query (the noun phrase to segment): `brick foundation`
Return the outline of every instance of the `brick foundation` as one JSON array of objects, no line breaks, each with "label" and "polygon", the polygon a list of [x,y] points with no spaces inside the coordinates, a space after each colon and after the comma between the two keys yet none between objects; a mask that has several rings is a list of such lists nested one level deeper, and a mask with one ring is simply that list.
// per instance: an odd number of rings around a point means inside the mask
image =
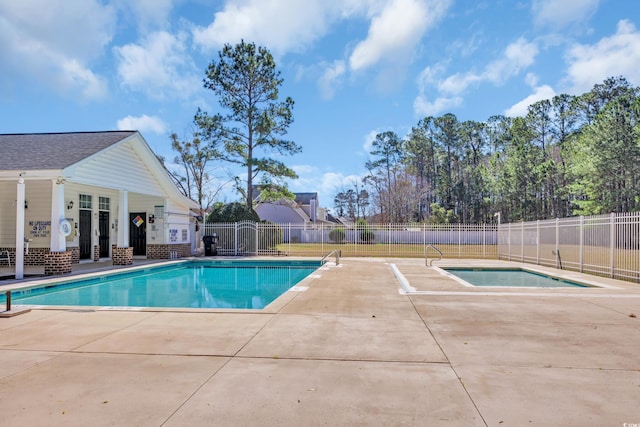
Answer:
[{"label": "brick foundation", "polygon": [[113,265],[131,265],[133,262],[133,247],[122,248],[112,244],[112,259]]},{"label": "brick foundation", "polygon": [[[29,252],[24,254],[24,266],[41,266],[45,264],[45,258],[50,252],[50,248],[29,248]],[[15,248],[11,247],[0,247],[0,251],[8,251],[11,260],[11,264],[15,266],[15,256],[16,252]],[[73,248],[68,248],[68,250],[73,250]],[[79,253],[79,248],[75,248],[78,249],[78,255]]]},{"label": "brick foundation", "polygon": [[75,264],[79,264],[80,258],[80,248],[78,247],[67,247],[67,251],[73,252],[72,253],[72,263]]},{"label": "brick foundation", "polygon": [[187,257],[191,256],[191,246],[189,242],[184,244],[150,244],[146,246],[146,251],[147,259],[171,259],[172,251],[174,251],[177,258]]},{"label": "brick foundation", "polygon": [[64,252],[49,252],[44,255],[44,274],[49,276],[54,275],[59,275],[64,274],[71,273],[72,269],[73,251],[66,251]]},{"label": "brick foundation", "polygon": [[95,245],[93,248],[93,260],[94,262],[98,262],[100,257],[100,249],[99,245]]}]

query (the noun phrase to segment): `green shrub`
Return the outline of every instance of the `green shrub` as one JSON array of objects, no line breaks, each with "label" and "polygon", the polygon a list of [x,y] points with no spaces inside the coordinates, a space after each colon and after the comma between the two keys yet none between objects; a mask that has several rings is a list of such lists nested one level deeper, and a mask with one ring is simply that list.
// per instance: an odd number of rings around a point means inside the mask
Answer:
[{"label": "green shrub", "polygon": [[252,209],[247,208],[245,204],[237,202],[215,206],[207,217],[207,222],[220,223],[232,223],[244,221],[260,222],[260,219],[257,213]]},{"label": "green shrub", "polygon": [[370,228],[368,223],[364,219],[360,219],[356,221],[356,226],[360,233],[360,240],[365,243],[373,243],[375,236],[374,232]]},{"label": "green shrub", "polygon": [[329,239],[334,242],[337,243],[342,243],[344,240],[346,236],[346,230],[342,227],[338,227],[333,229],[329,232]]}]

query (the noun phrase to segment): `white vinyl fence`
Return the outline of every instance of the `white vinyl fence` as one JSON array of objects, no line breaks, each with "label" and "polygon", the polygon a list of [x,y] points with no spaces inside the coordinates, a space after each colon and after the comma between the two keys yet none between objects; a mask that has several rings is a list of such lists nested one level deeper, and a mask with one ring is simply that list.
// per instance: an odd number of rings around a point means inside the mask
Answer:
[{"label": "white vinyl fence", "polygon": [[541,221],[504,224],[500,224],[498,234],[499,245],[498,258],[502,259],[550,266],[631,281],[640,281],[640,213],[631,213],[575,217]]},{"label": "white vinyl fence", "polygon": [[[339,250],[342,256],[377,257],[424,257],[428,246],[435,245],[447,258],[497,258],[497,229],[495,225],[450,225],[442,226],[419,224],[378,224],[365,226],[316,224],[310,225],[241,222],[237,223],[208,223],[204,225],[203,236],[217,235],[218,240],[217,251],[219,255],[292,255],[321,257],[334,250]],[[433,257],[437,253],[429,252],[429,258]]]}]

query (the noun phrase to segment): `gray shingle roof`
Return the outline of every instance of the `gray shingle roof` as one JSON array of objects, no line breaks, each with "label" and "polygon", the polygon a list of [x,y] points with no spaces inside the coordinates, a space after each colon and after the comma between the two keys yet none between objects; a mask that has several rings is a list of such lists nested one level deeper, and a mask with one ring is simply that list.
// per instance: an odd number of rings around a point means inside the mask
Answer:
[{"label": "gray shingle roof", "polygon": [[25,134],[0,134],[0,170],[39,170],[62,169],[74,164],[136,133],[136,131],[106,131],[100,132],[49,133]]},{"label": "gray shingle roof", "polygon": [[316,204],[318,201],[318,193],[316,192],[304,192],[302,193],[294,193],[296,197],[295,196],[295,201],[303,205],[310,205],[312,199],[316,199]]}]

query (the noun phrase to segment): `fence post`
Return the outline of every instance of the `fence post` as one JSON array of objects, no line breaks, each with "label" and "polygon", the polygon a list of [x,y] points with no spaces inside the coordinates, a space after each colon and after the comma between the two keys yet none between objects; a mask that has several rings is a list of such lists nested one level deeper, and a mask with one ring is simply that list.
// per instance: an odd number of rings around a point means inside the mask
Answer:
[{"label": "fence post", "polygon": [[580,232],[579,241],[579,270],[582,274],[583,270],[583,266],[584,262],[583,256],[584,252],[584,216],[580,216],[579,219],[579,234]]},{"label": "fence post", "polygon": [[521,221],[520,228],[521,226],[521,262],[524,262],[525,260],[524,253],[525,255],[524,248],[524,223],[525,225],[524,221]]},{"label": "fence post", "polygon": [[510,222],[508,225],[508,259],[510,262],[512,257],[511,254],[511,231],[512,225]]},{"label": "fence post", "polygon": [[461,229],[462,225],[460,224],[458,224],[458,259],[461,259],[461,248],[462,250],[461,241]]},{"label": "fence post", "polygon": [[556,268],[558,268],[558,255],[560,248],[560,218],[556,218]]},{"label": "fence post", "polygon": [[540,220],[537,220],[536,223],[536,264],[540,266]]},{"label": "fence post", "polygon": [[486,223],[483,223],[483,228],[482,235],[483,237],[482,242],[483,252],[482,250],[483,255],[483,259],[486,259]]},{"label": "fence post", "polygon": [[615,262],[615,240],[616,236],[615,229],[615,213],[611,213],[610,216],[610,277],[614,278]]},{"label": "fence post", "polygon": [[236,221],[234,224],[234,256],[238,256],[238,224]]}]

